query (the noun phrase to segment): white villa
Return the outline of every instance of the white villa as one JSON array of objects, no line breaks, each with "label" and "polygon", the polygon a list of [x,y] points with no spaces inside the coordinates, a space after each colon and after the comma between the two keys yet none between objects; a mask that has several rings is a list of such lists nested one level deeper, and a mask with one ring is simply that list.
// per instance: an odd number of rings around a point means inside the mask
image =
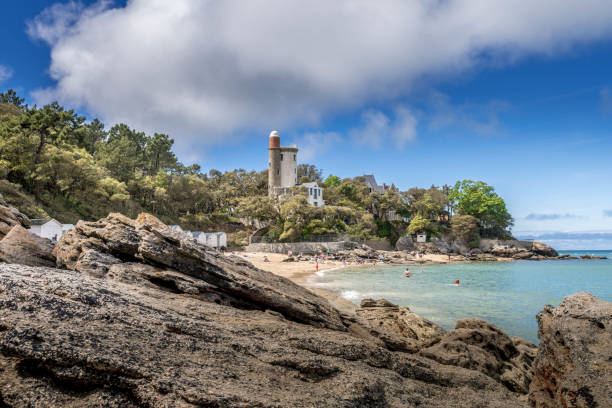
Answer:
[{"label": "white villa", "polygon": [[319,186],[317,182],[312,182],[308,183],[304,183],[300,185],[305,187],[307,191],[307,199],[309,204],[318,207],[324,207],[325,203],[323,197],[323,189]]}]

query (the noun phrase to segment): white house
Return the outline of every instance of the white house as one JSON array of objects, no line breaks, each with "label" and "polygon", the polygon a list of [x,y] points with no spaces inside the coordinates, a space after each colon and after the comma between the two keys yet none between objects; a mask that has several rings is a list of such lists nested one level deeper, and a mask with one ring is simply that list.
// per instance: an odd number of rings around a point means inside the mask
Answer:
[{"label": "white house", "polygon": [[61,223],[54,219],[32,219],[31,222],[31,226],[30,231],[35,234],[41,237],[50,239],[54,240],[58,240],[63,234],[63,229]]},{"label": "white house", "polygon": [[200,231],[193,231],[192,234],[193,238],[199,243],[203,245],[206,245],[206,234]]},{"label": "white house", "polygon": [[70,229],[74,228],[74,224],[62,224],[62,235],[66,234]]},{"label": "white house", "polygon": [[227,234],[224,232],[217,232],[217,243],[219,248],[226,248],[227,246]]},{"label": "white house", "polygon": [[301,186],[306,188],[307,194],[307,200],[309,204],[318,207],[324,207],[325,203],[323,197],[323,189],[319,186],[317,182],[309,182],[301,184]]},{"label": "white house", "polygon": [[206,245],[213,248],[217,248],[218,246],[217,234],[215,233],[205,233],[206,237]]},{"label": "white house", "polygon": [[417,242],[420,243],[425,243],[427,240],[427,235],[425,234],[417,234],[416,239]]}]

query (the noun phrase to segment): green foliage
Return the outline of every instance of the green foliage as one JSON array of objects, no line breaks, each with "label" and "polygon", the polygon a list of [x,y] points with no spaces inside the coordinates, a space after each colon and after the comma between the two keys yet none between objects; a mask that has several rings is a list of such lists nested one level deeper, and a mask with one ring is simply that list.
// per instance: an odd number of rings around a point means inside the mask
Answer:
[{"label": "green foliage", "polygon": [[511,216],[507,210],[504,200],[495,193],[494,188],[481,181],[463,180],[456,183],[454,187],[449,190],[449,199],[453,207],[459,215],[470,215],[478,219],[481,235],[485,236],[498,237],[508,233],[509,228],[514,224]]},{"label": "green foliage", "polygon": [[[175,141],[166,134],[156,133],[149,135],[123,124],[116,124],[108,129],[97,119],[88,122],[74,111],[66,109],[55,102],[41,107],[28,107],[14,91],[9,90],[0,94],[0,192],[6,192],[7,198],[32,217],[51,216],[63,222],[74,222],[80,219],[96,219],[116,210],[132,217],[143,211],[151,212],[167,223],[182,223],[186,228],[207,230],[221,224],[234,228],[239,220],[245,225],[265,225],[269,227],[268,236],[285,241],[307,240],[321,235],[345,233],[359,239],[388,238],[394,240],[405,231],[412,233],[424,231],[434,235],[449,228],[449,219],[455,209],[456,214],[450,224],[454,234],[476,239],[478,234],[500,236],[507,234],[512,221],[501,198],[486,183],[467,180],[457,183],[451,190],[447,187],[414,188],[402,192],[392,186],[384,192],[370,192],[363,177],[342,179],[331,174],[323,181],[321,170],[310,164],[302,164],[297,167],[297,177],[303,182],[315,181],[324,188],[325,208],[308,206],[304,189],[297,187],[279,200],[270,200],[267,195],[267,171],[248,171],[241,169],[224,172],[213,169],[204,174],[197,164],[187,165],[180,163],[172,150]],[[244,234],[236,234],[236,242],[244,242]],[[474,222],[479,230],[474,233]]]},{"label": "green foliage", "polygon": [[325,180],[323,184],[324,184],[325,187],[338,187],[341,183],[341,179],[337,176],[332,175],[330,174]]},{"label": "green foliage", "polygon": [[315,181],[322,181],[322,170],[313,165],[309,164],[299,164],[297,167],[297,179],[301,181],[304,176],[310,181],[308,182]]},{"label": "green foliage", "polygon": [[424,232],[430,228],[431,221],[427,218],[419,214],[418,214],[412,218],[410,222],[406,231],[412,235]]},{"label": "green foliage", "polygon": [[452,218],[451,225],[451,231],[454,237],[464,241],[471,247],[478,247],[480,239],[479,232],[478,220],[474,217],[470,215],[457,215]]}]

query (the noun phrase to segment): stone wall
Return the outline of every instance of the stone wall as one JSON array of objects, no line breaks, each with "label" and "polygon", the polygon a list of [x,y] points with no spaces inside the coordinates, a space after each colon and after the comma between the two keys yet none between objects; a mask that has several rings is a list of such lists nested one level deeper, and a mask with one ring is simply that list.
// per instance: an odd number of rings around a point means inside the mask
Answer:
[{"label": "stone wall", "polygon": [[252,243],[246,247],[246,251],[253,252],[283,253],[285,254],[290,250],[295,254],[313,254],[325,252],[329,249],[332,252],[344,251],[354,249],[358,247],[357,243],[350,241],[341,241],[337,242],[309,242],[287,243]]}]

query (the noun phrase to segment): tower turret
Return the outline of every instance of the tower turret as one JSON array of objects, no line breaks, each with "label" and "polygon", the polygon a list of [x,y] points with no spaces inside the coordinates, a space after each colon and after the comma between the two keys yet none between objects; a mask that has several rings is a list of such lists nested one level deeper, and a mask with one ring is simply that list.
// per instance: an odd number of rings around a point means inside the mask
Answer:
[{"label": "tower turret", "polygon": [[294,187],[297,183],[297,154],[298,150],[296,146],[288,147],[280,147],[280,137],[278,131],[272,131],[269,136],[269,167],[268,172],[269,194],[270,197],[285,193],[287,188]]}]

